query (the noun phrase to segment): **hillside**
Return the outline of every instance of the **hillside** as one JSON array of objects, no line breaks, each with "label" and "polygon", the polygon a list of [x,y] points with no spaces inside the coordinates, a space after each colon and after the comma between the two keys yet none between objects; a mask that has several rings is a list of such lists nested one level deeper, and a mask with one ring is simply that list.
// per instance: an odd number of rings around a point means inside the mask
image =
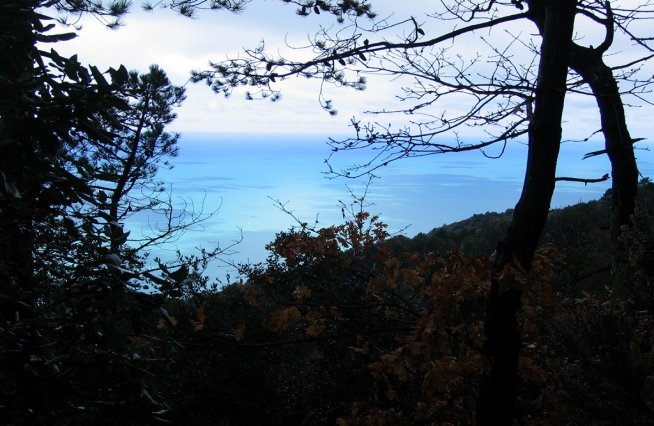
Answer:
[{"label": "hillside", "polygon": [[[555,270],[557,274],[557,282],[560,289],[565,289],[574,284],[576,289],[601,288],[608,284],[611,261],[609,228],[608,223],[610,189],[600,199],[551,210],[540,244],[548,244],[556,248],[557,258]],[[430,253],[443,256],[453,250],[457,250],[464,256],[487,256],[492,254],[510,224],[513,210],[509,209],[502,213],[490,212],[474,215],[467,219],[435,228],[427,233],[421,233],[412,238],[402,236],[394,237],[390,242],[395,251],[412,252],[424,256]],[[651,215],[654,210],[654,184],[645,178],[640,184],[639,205]]]},{"label": "hillside", "polygon": [[[511,220],[513,209],[509,209],[502,213],[490,212],[474,215],[467,219],[438,227],[426,233],[420,233],[412,238],[402,236],[394,237],[391,242],[408,251],[425,254],[431,252],[438,254],[444,254],[454,249],[459,250],[463,255],[476,256],[490,255],[495,249],[498,241],[502,238]],[[575,247],[587,240],[589,234],[595,234],[595,237],[603,236],[608,238],[608,216],[610,189],[600,199],[551,210],[541,242],[543,244],[553,244],[562,249]],[[650,212],[654,211],[654,184],[647,179],[640,182],[640,205]]]},{"label": "hillside", "polygon": [[[410,238],[396,237],[390,240],[392,250],[385,250],[384,226],[363,213],[344,225],[312,231],[303,228],[280,233],[268,247],[272,254],[267,264],[249,267],[245,283],[229,285],[214,293],[202,293],[168,308],[180,325],[166,328],[179,335],[186,348],[175,357],[178,372],[171,385],[179,419],[200,417],[207,424],[250,424],[349,425],[394,424],[404,425],[473,424],[477,392],[486,368],[483,335],[491,263],[482,255],[491,253],[511,219],[511,210],[503,213],[484,213]],[[654,407],[654,355],[651,331],[654,325],[651,258],[653,229],[648,215],[637,213],[633,231],[625,235],[625,267],[612,271],[611,241],[607,226],[609,193],[601,199],[551,211],[543,242],[549,246],[543,256],[537,256],[530,277],[510,269],[505,275],[524,288],[520,318],[522,341],[518,378],[520,394],[516,407],[521,424],[649,424]],[[654,184],[641,182],[641,206],[654,209]]]}]

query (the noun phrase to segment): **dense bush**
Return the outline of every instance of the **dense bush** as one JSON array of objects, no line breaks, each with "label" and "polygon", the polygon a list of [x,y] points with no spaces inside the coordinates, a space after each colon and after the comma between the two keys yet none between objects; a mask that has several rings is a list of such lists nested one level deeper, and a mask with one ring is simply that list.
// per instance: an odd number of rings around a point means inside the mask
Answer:
[{"label": "dense bush", "polygon": [[[474,424],[477,392],[488,363],[483,352],[484,319],[491,268],[488,258],[464,256],[454,249],[445,257],[402,249],[396,240],[388,240],[383,225],[363,212],[345,224],[316,230],[305,224],[280,234],[269,246],[271,254],[266,264],[244,268],[247,281],[229,286],[192,304],[175,307],[186,318],[183,359],[176,364],[180,370],[178,417],[184,421],[222,421],[226,424],[281,423],[304,424]],[[524,290],[520,322],[523,342],[519,368],[518,422],[529,424],[616,424],[647,424],[654,407],[652,384],[654,369],[651,331],[653,323],[647,256],[651,255],[650,240],[652,222],[643,207],[635,219],[637,225],[622,236],[629,250],[630,270],[612,279],[609,272],[612,259],[604,243],[578,244],[593,238],[605,242],[608,237],[601,218],[606,216],[605,199],[553,212],[547,240],[559,243],[543,245],[528,276],[519,270],[505,270],[502,284],[518,286]],[[202,329],[195,327],[200,306],[205,317]],[[573,281],[581,273],[575,268],[600,271]],[[642,186],[644,195],[652,189],[646,181]],[[589,217],[598,219],[595,225],[586,224]]]}]

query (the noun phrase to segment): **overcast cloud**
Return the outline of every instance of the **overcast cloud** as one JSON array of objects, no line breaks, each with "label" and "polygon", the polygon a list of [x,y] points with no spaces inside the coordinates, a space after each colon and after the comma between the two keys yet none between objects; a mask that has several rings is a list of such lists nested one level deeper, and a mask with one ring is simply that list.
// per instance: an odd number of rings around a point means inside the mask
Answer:
[{"label": "overcast cloud", "polygon": [[[78,38],[56,47],[61,53],[77,53],[83,62],[94,64],[102,69],[123,64],[129,69],[146,70],[150,64],[160,64],[175,84],[186,84],[191,70],[207,69],[210,60],[219,61],[227,56],[234,57],[245,47],[255,47],[262,39],[274,51],[289,51],[286,43],[295,46],[305,44],[308,35],[316,32],[320,24],[328,25],[332,22],[326,16],[302,18],[295,15],[293,7],[277,1],[254,1],[246,12],[236,15],[222,11],[201,13],[196,19],[188,19],[166,10],[156,10],[150,13],[141,12],[136,5],[124,21],[125,25],[117,30],[109,30],[94,18],[84,18]],[[171,128],[179,132],[312,133],[339,135],[350,133],[349,122],[352,115],[367,120],[362,111],[398,107],[395,96],[399,94],[400,83],[385,77],[369,79],[368,89],[363,92],[332,87],[326,87],[326,97],[332,99],[340,114],[333,117],[321,109],[318,99],[319,81],[303,79],[292,79],[281,84],[283,99],[275,105],[269,101],[246,101],[242,92],[237,92],[229,99],[215,94],[204,84],[187,84],[187,98]],[[583,138],[599,128],[598,114],[592,97],[569,96],[566,103],[565,138]],[[402,1],[402,13],[394,12],[397,18],[413,13],[425,26],[428,36],[444,30],[448,24],[441,23],[434,24],[424,17],[424,1]],[[654,116],[652,106],[628,110],[628,119],[634,137],[645,137],[652,131],[651,120],[642,120],[643,116]],[[526,38],[534,32],[531,24],[493,30],[492,34],[480,34],[497,42],[509,39],[507,29]],[[597,44],[603,35],[593,26],[579,20],[577,32],[583,44]],[[455,40],[457,52],[473,54],[484,43],[475,37]],[[631,54],[629,43],[620,40],[608,60],[617,61]],[[392,0],[372,1],[381,16],[391,15],[398,3]],[[456,109],[458,105],[454,102],[447,108]],[[475,130],[464,136],[474,136]]]}]

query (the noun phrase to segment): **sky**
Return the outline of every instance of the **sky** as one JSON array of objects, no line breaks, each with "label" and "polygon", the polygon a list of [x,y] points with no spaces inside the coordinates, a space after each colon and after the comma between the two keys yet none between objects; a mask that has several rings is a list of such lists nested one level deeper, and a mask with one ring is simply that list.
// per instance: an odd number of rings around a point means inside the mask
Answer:
[{"label": "sky", "polygon": [[[254,47],[263,39],[271,51],[304,55],[286,47],[305,45],[308,36],[313,34],[322,26],[340,28],[325,14],[300,17],[295,14],[295,6],[276,0],[254,0],[239,14],[222,11],[202,11],[192,20],[168,10],[157,9],[149,14],[140,10],[138,1],[134,2],[130,13],[125,17],[123,26],[116,30],[107,29],[97,18],[85,17],[80,22],[82,28],[77,39],[63,43],[57,48],[63,53],[77,53],[81,60],[95,65],[102,69],[123,64],[130,69],[146,70],[151,63],[160,65],[176,85],[186,84],[191,70],[207,70],[209,62],[237,56],[246,47]],[[397,107],[402,83],[388,77],[378,76],[369,80],[368,88],[364,93],[344,88],[326,87],[326,96],[334,101],[338,114],[333,117],[321,109],[318,98],[320,81],[297,78],[279,84],[283,97],[281,102],[273,104],[269,101],[246,101],[242,90],[228,99],[215,94],[202,83],[187,85],[187,98],[170,129],[181,132],[262,133],[320,133],[330,135],[352,134],[349,122],[352,117],[375,120],[377,116],[365,116],[364,111]],[[372,3],[379,16],[394,21],[413,15],[431,37],[458,23],[437,21],[426,17],[425,1],[405,0],[400,3],[392,0],[377,0]],[[566,137],[585,138],[599,128],[597,110],[593,98],[569,96],[566,105]],[[470,56],[483,47],[482,36],[499,45],[507,42],[513,33],[526,40],[536,31],[531,23],[521,22],[455,41],[456,53]],[[629,110],[630,126],[635,137],[642,137],[652,132],[651,122],[639,119],[644,116],[654,116],[654,108],[648,106]],[[599,28],[580,18],[575,28],[580,44],[598,45],[603,35]],[[607,62],[619,62],[633,51],[630,42],[618,39],[607,57]],[[457,97],[445,107],[454,111],[457,107]],[[479,129],[473,129],[466,136],[479,135]],[[408,118],[401,116],[396,121],[405,123]]]}]

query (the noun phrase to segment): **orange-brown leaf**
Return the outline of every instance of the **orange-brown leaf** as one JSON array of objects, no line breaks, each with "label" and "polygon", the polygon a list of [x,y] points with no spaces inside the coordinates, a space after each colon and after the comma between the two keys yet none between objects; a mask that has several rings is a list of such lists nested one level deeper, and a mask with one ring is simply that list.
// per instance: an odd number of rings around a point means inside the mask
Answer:
[{"label": "orange-brown leaf", "polygon": [[206,318],[205,306],[203,305],[202,305],[197,309],[196,314],[196,318],[197,322],[202,323],[204,323]]},{"label": "orange-brown leaf", "polygon": [[258,288],[253,286],[249,286],[247,290],[245,291],[244,295],[244,299],[249,303],[253,305],[257,304],[256,303],[256,298],[258,294],[259,290]]},{"label": "orange-brown leaf", "polygon": [[281,333],[287,330],[288,328],[299,320],[301,316],[300,310],[296,307],[290,307],[288,308],[281,309],[272,313],[267,317],[265,321],[265,325],[271,330],[278,333]]},{"label": "orange-brown leaf", "polygon": [[234,330],[234,337],[237,342],[241,342],[244,339],[246,330],[246,325],[244,324],[239,324]]},{"label": "orange-brown leaf", "polygon": [[160,318],[158,322],[156,327],[161,330],[166,328],[166,321],[162,318]]},{"label": "orange-brown leaf", "polygon": [[302,285],[298,286],[297,285],[293,292],[293,295],[298,302],[304,302],[310,298],[311,294],[311,289],[306,286]]}]

